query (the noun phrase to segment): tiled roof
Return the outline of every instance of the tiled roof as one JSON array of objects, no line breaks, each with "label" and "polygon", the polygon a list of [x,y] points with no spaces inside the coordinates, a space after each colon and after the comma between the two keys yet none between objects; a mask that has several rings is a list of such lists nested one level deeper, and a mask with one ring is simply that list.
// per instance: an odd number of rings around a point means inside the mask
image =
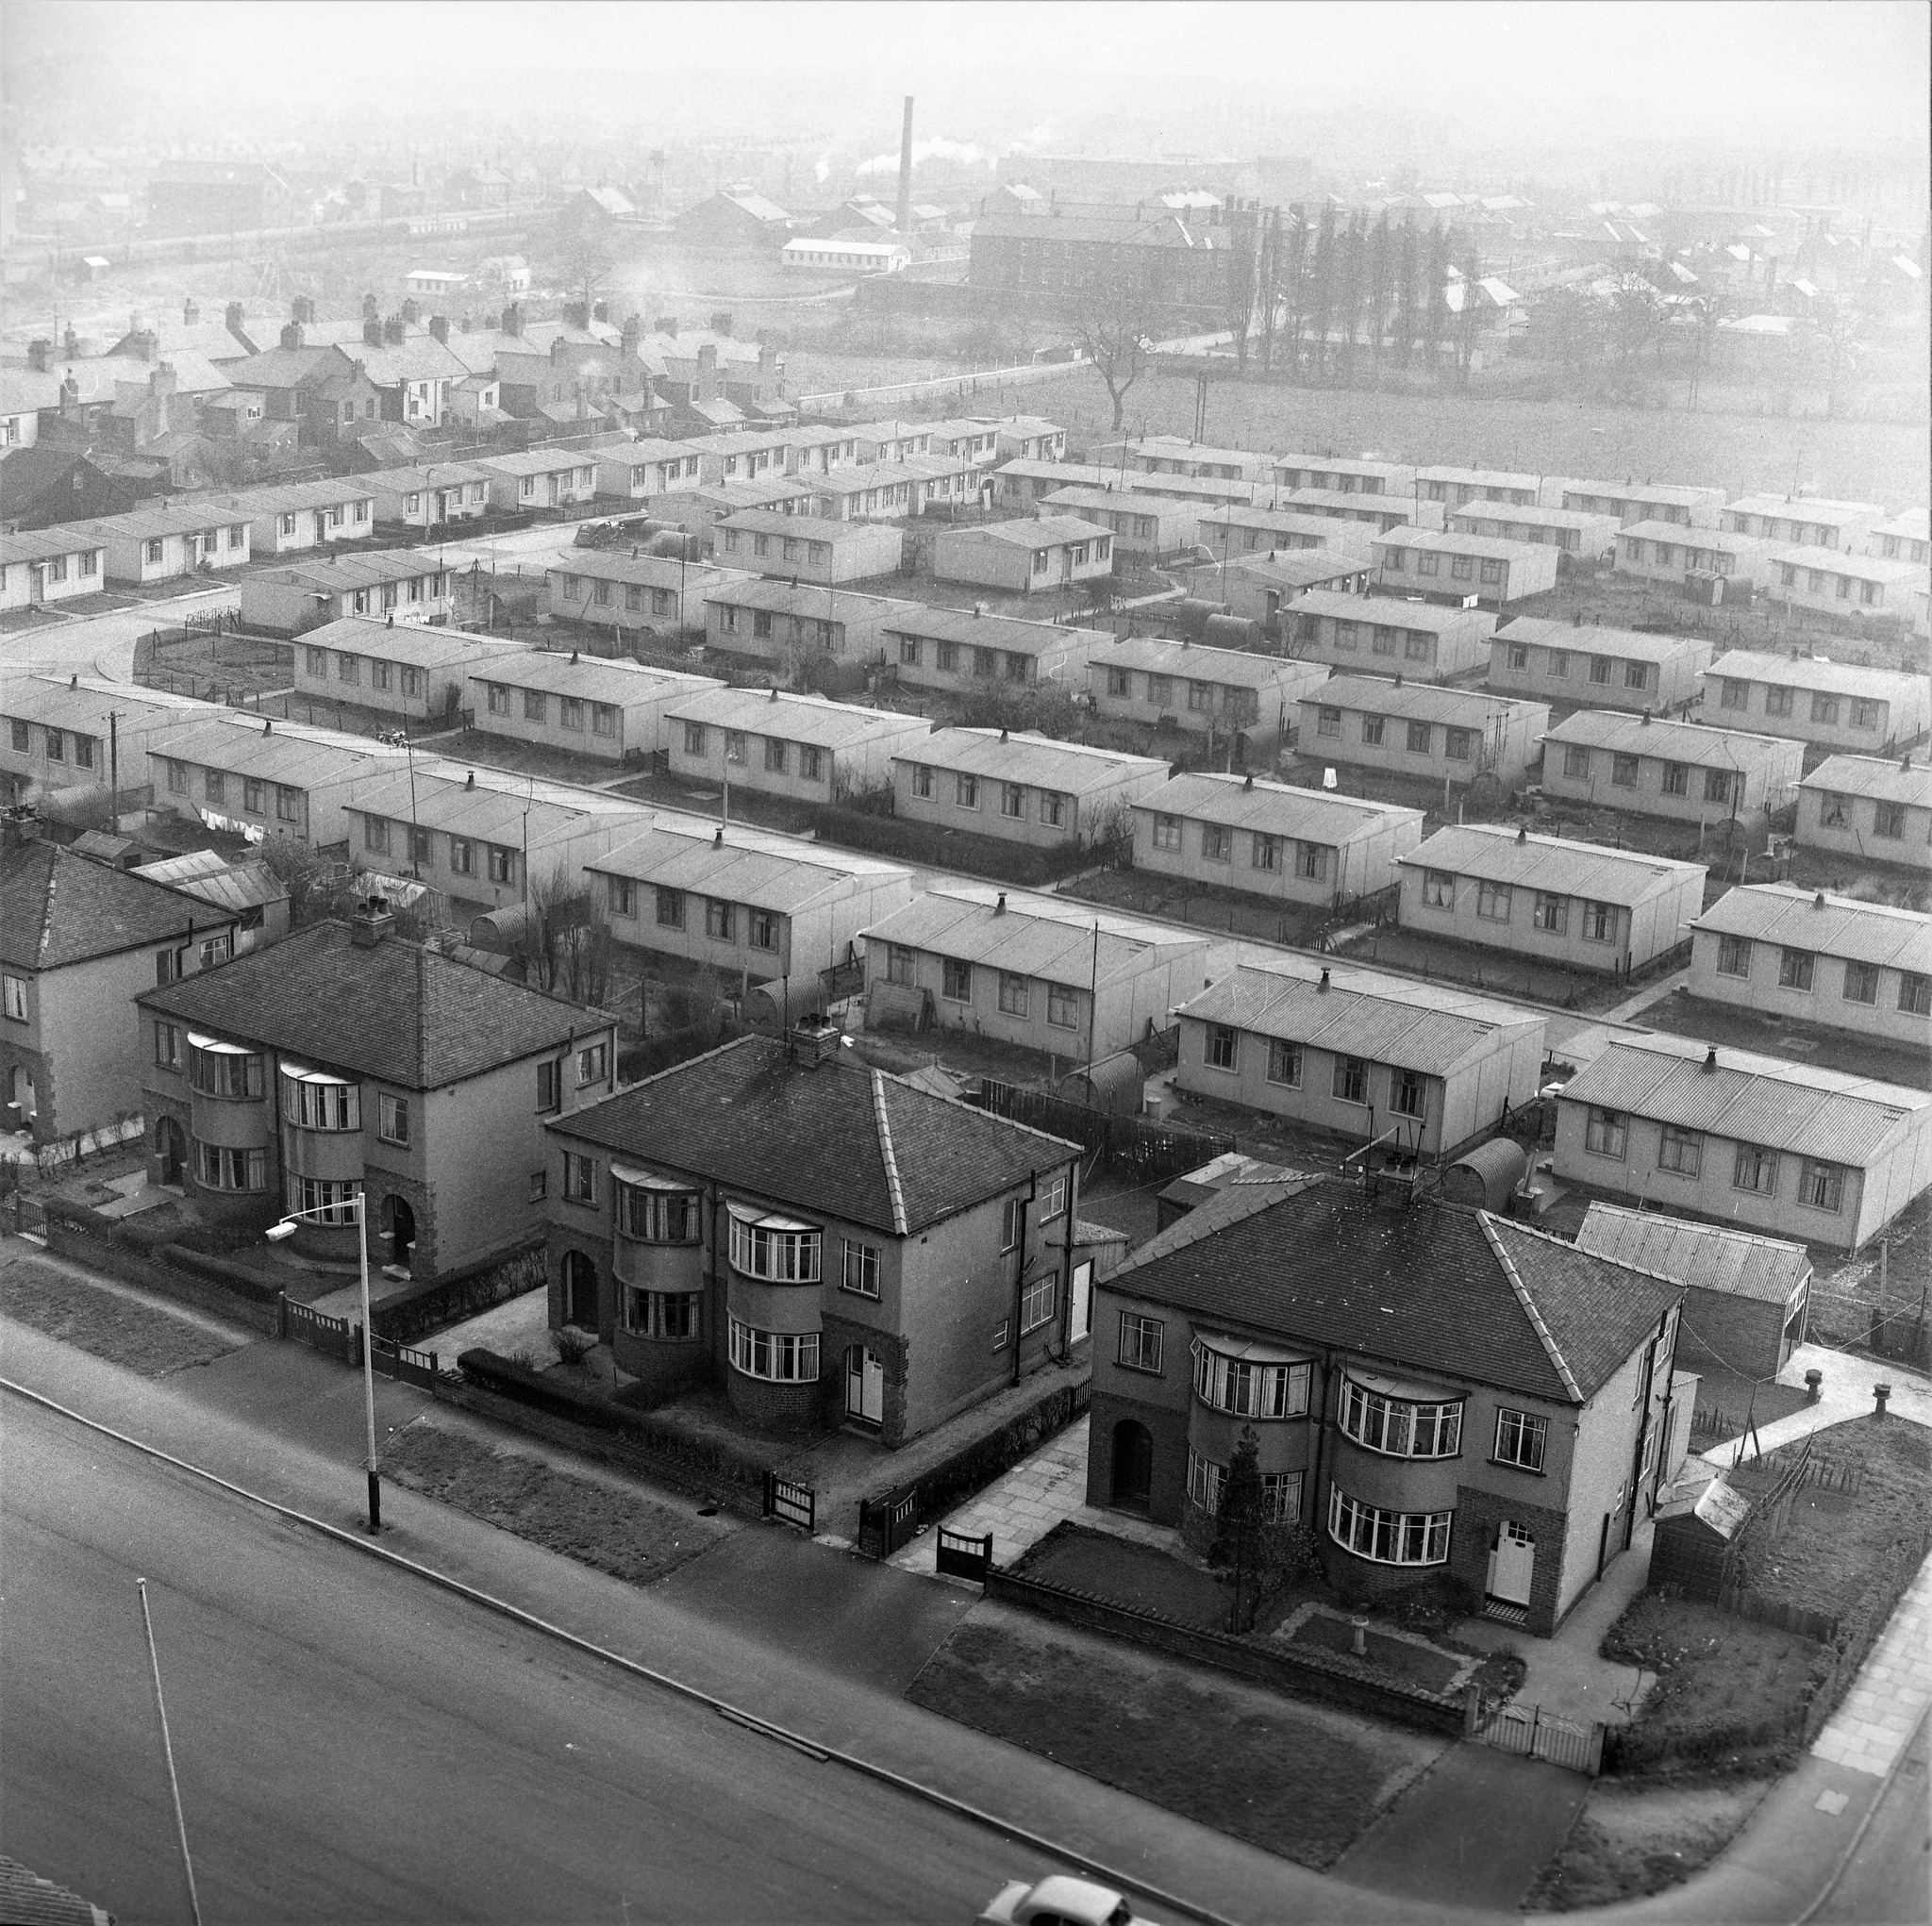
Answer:
[{"label": "tiled roof", "polygon": [[810,1067],[793,1060],[784,1040],[751,1036],[672,1069],[554,1122],[553,1130],[655,1167],[707,1177],[729,1188],[901,1237],[918,1231],[1071,1161],[1078,1147],[908,1084],[899,1077],[838,1058]]},{"label": "tiled roof", "polygon": [[[233,918],[160,884],[107,867],[52,843],[35,841],[0,858],[0,960],[28,970],[49,970],[227,924]],[[100,1012],[104,1021],[112,1020],[113,1012]]]},{"label": "tiled roof", "polygon": [[1804,1245],[1731,1229],[1591,1201],[1575,1238],[1578,1248],[1690,1287],[1784,1304],[1813,1271],[1812,1260]]},{"label": "tiled roof", "polygon": [[1185,772],[1136,799],[1135,811],[1169,814],[1302,839],[1340,845],[1395,819],[1423,823],[1424,811],[1366,798],[1346,797],[1322,790],[1224,772]]},{"label": "tiled roof", "polygon": [[1690,764],[1734,769],[1791,759],[1795,744],[1789,739],[1614,711],[1580,709],[1546,732],[1542,739],[1562,746],[1574,745],[1662,758]]},{"label": "tiled roof", "polygon": [[1932,807],[1932,764],[1843,755],[1829,756],[1800,782],[1800,789],[1830,793],[1864,796],[1923,807]]},{"label": "tiled roof", "polygon": [[1932,915],[1780,884],[1736,887],[1691,921],[1691,928],[1780,944],[1791,948],[1932,974]]},{"label": "tiled roof", "polygon": [[1405,1367],[1440,1382],[1462,1380],[1511,1389],[1557,1403],[1581,1404],[1596,1392],[1644,1340],[1681,1295],[1679,1288],[1502,1220],[1427,1204],[1406,1207],[1374,1199],[1356,1185],[1316,1178],[1291,1187],[1231,1186],[1154,1237],[1105,1281],[1106,1289]]},{"label": "tiled roof", "polygon": [[601,1014],[565,1004],[391,935],[370,948],[355,945],[347,924],[331,921],[302,931],[273,947],[142,996],[143,1005],[234,1039],[265,1045],[339,1071],[351,1071],[420,1091],[440,1088],[564,1044],[608,1021]]},{"label": "tiled roof", "polygon": [[1704,672],[1707,685],[1725,679],[1766,683],[1774,686],[1891,701],[1924,699],[1927,684],[1925,675],[1875,669],[1807,656],[1796,657],[1734,649],[1716,658]]},{"label": "tiled roof", "polygon": [[1396,861],[1403,867],[1444,872],[1612,904],[1637,904],[1657,889],[1674,888],[1689,875],[1704,876],[1706,867],[1567,838],[1524,835],[1497,825],[1447,825]]},{"label": "tiled roof", "polygon": [[979,727],[939,728],[893,752],[895,760],[976,774],[987,779],[1037,786],[1078,793],[1123,777],[1165,778],[1169,765],[1165,760],[1031,734]]}]

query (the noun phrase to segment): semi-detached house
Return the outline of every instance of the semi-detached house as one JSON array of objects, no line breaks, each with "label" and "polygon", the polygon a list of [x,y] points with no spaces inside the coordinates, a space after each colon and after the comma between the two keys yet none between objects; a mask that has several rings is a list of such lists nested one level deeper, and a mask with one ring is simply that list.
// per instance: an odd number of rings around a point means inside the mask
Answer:
[{"label": "semi-detached house", "polygon": [[1091,843],[1127,829],[1131,805],[1169,779],[1166,761],[1002,728],[939,728],[898,748],[893,755],[894,814],[904,820],[1044,849]]},{"label": "semi-detached house", "polygon": [[1208,1548],[1237,1441],[1252,1428],[1270,1517],[1311,1528],[1329,1579],[1360,1592],[1397,1593],[1446,1572],[1531,1635],[1547,1637],[1635,1536],[1670,1472],[1667,1444],[1681,1288],[1507,1220],[1329,1179],[1298,1178],[1281,1185],[1230,1186],[1146,1243],[1096,1289],[1088,1502],[1175,1527],[1196,1551]]},{"label": "semi-detached house", "polygon": [[1885,755],[1918,741],[1932,724],[1932,679],[1924,675],[1869,668],[1813,656],[1792,656],[1734,649],[1710,663],[1704,674],[1706,717],[1712,722],[1790,738],[1825,751]]},{"label": "semi-detached house", "polygon": [[1834,754],[1799,783],[1795,838],[1798,846],[1863,862],[1873,862],[1926,872],[1932,870],[1932,768],[1908,756],[1896,760]]},{"label": "semi-detached house", "polygon": [[1542,789],[1548,797],[1682,822],[1714,824],[1735,822],[1754,836],[1762,829],[1765,818],[1790,804],[1803,768],[1803,744],[1788,739],[1607,710],[1578,710],[1543,734]]},{"label": "semi-detached house", "polygon": [[1302,755],[1440,783],[1467,786],[1486,777],[1508,789],[1524,782],[1548,723],[1549,706],[1498,696],[1480,689],[1464,689],[1408,680],[1398,672],[1392,680],[1356,674],[1335,674],[1301,700],[1297,747]]}]

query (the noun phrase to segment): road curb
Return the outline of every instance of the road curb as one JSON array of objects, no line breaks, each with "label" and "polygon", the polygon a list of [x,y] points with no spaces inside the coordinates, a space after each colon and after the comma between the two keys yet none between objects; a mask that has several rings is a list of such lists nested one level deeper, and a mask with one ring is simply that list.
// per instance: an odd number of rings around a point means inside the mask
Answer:
[{"label": "road curb", "polygon": [[1879,1790],[1838,1856],[1827,1880],[1804,1911],[1796,1916],[1790,1926],[1807,1926],[1831,1899],[1926,1721],[1928,1708],[1922,1710],[1879,1785]]},{"label": "road curb", "polygon": [[307,1513],[256,1492],[91,1418],[10,1379],[0,1377],[0,1388],[73,1422],[369,1556],[710,1710],[744,1729],[790,1747],[816,1762],[834,1763],[1030,1848],[1208,1926],[1238,1926],[1235,1921],[927,1785],[857,1755],[818,1742],[608,1649],[481,1589]]}]

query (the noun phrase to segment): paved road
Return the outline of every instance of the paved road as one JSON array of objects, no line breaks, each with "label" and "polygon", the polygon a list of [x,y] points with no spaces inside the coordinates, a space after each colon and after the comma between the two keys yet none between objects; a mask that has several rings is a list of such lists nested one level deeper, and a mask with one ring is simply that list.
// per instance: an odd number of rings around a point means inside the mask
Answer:
[{"label": "paved road", "polygon": [[135,1578],[147,1577],[205,1918],[209,1921],[965,1919],[1010,1872],[1046,1870],[990,1835],[790,1750],[291,1527],[23,1403],[9,1401],[0,1513],[5,1524],[0,1776],[5,1851],[134,1922],[186,1917],[145,1658]]},{"label": "paved road", "polygon": [[31,667],[48,672],[96,674],[132,684],[135,648],[139,639],[158,626],[178,625],[187,613],[239,606],[239,588],[230,581],[165,600],[142,602],[106,614],[57,622],[0,635],[0,676]]},{"label": "paved road", "polygon": [[1872,1921],[1892,1926],[1921,1926],[1932,1918],[1932,1813],[1928,1809],[1928,1751],[1932,1751],[1932,1724],[1922,1722],[1915,1741],[1881,1798],[1869,1827],[1829,1899],[1815,1917],[1822,1926],[1869,1926]]}]

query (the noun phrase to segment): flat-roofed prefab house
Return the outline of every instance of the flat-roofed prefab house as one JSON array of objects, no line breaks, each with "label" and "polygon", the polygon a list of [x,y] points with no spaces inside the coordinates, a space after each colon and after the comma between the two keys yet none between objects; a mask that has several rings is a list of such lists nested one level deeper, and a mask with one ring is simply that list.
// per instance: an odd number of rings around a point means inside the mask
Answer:
[{"label": "flat-roofed prefab house", "polygon": [[1405,682],[1445,683],[1480,676],[1488,671],[1497,617],[1490,611],[1314,589],[1293,601],[1285,639],[1297,658],[1327,664],[1333,671],[1400,675]]},{"label": "flat-roofed prefab house", "polygon": [[1074,485],[1055,490],[1044,498],[1046,506],[1060,515],[1073,516],[1111,530],[1118,553],[1155,558],[1170,555],[1193,542],[1198,518],[1196,510],[1190,505],[1160,496],[1135,492],[1131,490]]},{"label": "flat-roofed prefab house", "polygon": [[800,1023],[786,1037],[747,1036],[556,1120],[548,1199],[552,1324],[572,1323],[598,1335],[648,1403],[704,1384],[717,1385],[740,1423],[791,1431],[845,1425],[894,1448],[1058,1359],[1085,1336],[1091,1271],[1069,1234],[1078,1204],[1078,1146],[1005,1121],[852,1059],[833,1027]]},{"label": "flat-roofed prefab house", "polygon": [[861,931],[913,901],[912,872],[879,858],[737,823],[724,828],[694,818],[664,818],[586,862],[617,941],[709,967],[741,983],[796,982],[795,1009],[814,1008],[822,996],[819,974],[853,957]]},{"label": "flat-roofed prefab house", "polygon": [[1114,536],[1108,528],[1080,517],[1044,514],[1033,519],[943,530],[935,537],[932,568],[936,579],[975,585],[1010,593],[1053,593],[1081,582],[1102,578],[1112,573]]},{"label": "flat-roofed prefab house", "polygon": [[1800,782],[1794,840],[1801,847],[1843,857],[1925,872],[1932,871],[1932,767],[1907,757],[1896,760],[1835,754]]},{"label": "flat-roofed prefab house", "polygon": [[370,485],[360,478],[351,476],[246,490],[229,498],[229,506],[243,512],[249,521],[251,555],[255,557],[301,554],[337,542],[364,540],[373,533],[376,499]]},{"label": "flat-roofed prefab house", "polygon": [[1813,1265],[1804,1244],[1592,1201],[1575,1236],[1576,1248],[1686,1287],[1675,1361],[1681,1369],[1713,1368],[1760,1382],[1774,1380],[1806,1338]]},{"label": "flat-roofed prefab house", "polygon": [[669,557],[574,547],[566,559],[544,571],[547,609],[554,619],[609,632],[610,639],[622,647],[627,632],[638,639],[671,640],[693,638],[706,628],[706,597],[725,588],[754,584],[761,579],[747,573]]},{"label": "flat-roofed prefab house", "polygon": [[211,505],[198,506],[155,507],[79,524],[71,531],[90,547],[106,549],[106,579],[118,585],[140,586],[189,577],[198,573],[238,568],[250,560],[249,523],[240,511]]},{"label": "flat-roofed prefab house", "polygon": [[1544,1020],[1540,1012],[1441,986],[1291,954],[1244,964],[1181,1006],[1176,1087],[1191,1095],[1244,1105],[1360,1143],[1392,1133],[1402,1153],[1436,1161],[1492,1131],[1507,1111],[1535,1096],[1543,1061]]},{"label": "flat-roofed prefab house", "polygon": [[1735,888],[1694,920],[1690,989],[1693,997],[1876,1038],[1924,1052],[1932,1035],[1932,916],[1779,883]]},{"label": "flat-roofed prefab house", "polygon": [[1395,862],[1424,838],[1424,813],[1417,809],[1229,773],[1198,771],[1174,776],[1138,800],[1134,808],[1134,868],[1284,903],[1329,905],[1386,889],[1396,881]]},{"label": "flat-roofed prefab house", "polygon": [[724,686],[713,678],[643,665],[625,657],[603,657],[536,651],[498,657],[470,676],[466,705],[476,728],[492,735],[614,762],[643,759],[666,749],[669,740],[666,713],[686,699]]},{"label": "flat-roofed prefab house", "polygon": [[1096,651],[1112,646],[1115,638],[1108,632],[1015,617],[916,604],[900,604],[885,628],[887,661],[899,684],[908,689],[943,692],[983,691],[992,686],[1025,687],[1058,684],[1077,692],[1086,687],[1088,666]]},{"label": "flat-roofed prefab house", "polygon": [[596,490],[600,497],[610,497],[630,503],[645,503],[700,480],[702,446],[699,442],[650,440],[595,450]]},{"label": "flat-roofed prefab house", "polygon": [[40,673],[24,665],[21,671],[0,677],[0,768],[10,801],[55,796],[72,789],[106,789],[116,780],[125,798],[128,789],[139,790],[150,780],[145,753],[152,744],[215,713],[210,705],[166,692],[86,677]]},{"label": "flat-roofed prefab house", "polygon": [[416,467],[378,470],[360,478],[374,497],[375,520],[380,523],[404,525],[428,530],[461,522],[481,519],[490,513],[490,473],[479,466],[455,462],[441,462]]},{"label": "flat-roofed prefab house", "polygon": [[902,567],[903,531],[889,523],[862,521],[848,522],[763,508],[738,511],[716,522],[713,532],[714,552],[725,565],[760,574],[820,584],[856,582],[895,573]]},{"label": "flat-roofed prefab house", "polygon": [[211,715],[201,705],[201,719],[150,740],[146,755],[156,810],[197,816],[211,826],[238,831],[254,842],[277,834],[317,849],[346,845],[351,826],[344,806],[359,790],[408,768],[405,747],[368,737],[226,712]]},{"label": "flat-roofed prefab house", "polygon": [[1722,577],[1759,590],[1768,588],[1777,575],[1772,560],[1775,545],[1756,538],[1722,532],[1715,528],[1652,520],[1623,526],[1616,532],[1615,573],[1679,588],[1692,575]]},{"label": "flat-roofed prefab house", "polygon": [[1724,654],[1705,670],[1705,715],[1715,723],[1789,737],[1825,751],[1885,755],[1921,739],[1932,722],[1932,677],[1869,668],[1810,656],[1791,656],[1736,650]]},{"label": "flat-roofed prefab house", "polygon": [[1460,689],[1422,682],[1338,673],[1301,699],[1298,747],[1303,756],[1465,788],[1485,776],[1509,789],[1524,782],[1549,721],[1548,706],[1494,695],[1480,689]]},{"label": "flat-roofed prefab house", "polygon": [[480,459],[475,465],[486,473],[491,506],[501,511],[535,508],[563,508],[593,503],[597,492],[597,468],[595,455],[586,451],[537,449]]},{"label": "flat-roofed prefab house", "polygon": [[1109,719],[1207,735],[1213,744],[1229,743],[1237,759],[1268,757],[1288,738],[1300,698],[1327,678],[1325,665],[1157,638],[1128,638],[1093,653],[1088,664],[1089,686],[1097,714]]},{"label": "flat-roofed prefab house", "polygon": [[1575,479],[1565,481],[1559,491],[1560,507],[1613,518],[1621,528],[1651,522],[1682,528],[1716,528],[1724,501],[1724,490],[1716,487],[1621,483]]},{"label": "flat-roofed prefab house", "polygon": [[1670,1036],[1620,1034],[1558,1092],[1554,1173],[1561,1183],[1817,1246],[1854,1251],[1876,1235],[1932,1183],[1932,1093]]},{"label": "flat-roofed prefab house", "polygon": [[301,697],[388,712],[410,721],[453,722],[462,704],[469,674],[492,660],[527,652],[529,644],[448,628],[351,617],[305,633],[293,653],[293,689]]},{"label": "flat-roofed prefab house", "polygon": [[1607,710],[1578,710],[1544,734],[1542,786],[1546,796],[1637,814],[1714,825],[1733,821],[1755,838],[1762,830],[1767,817],[1791,803],[1803,767],[1803,745],[1791,739]]},{"label": "flat-roofed prefab house", "polygon": [[73,524],[0,537],[0,610],[25,609],[102,592],[106,582],[107,542],[87,524]]},{"label": "flat-roofed prefab house", "polygon": [[1709,643],[1698,638],[1571,623],[1520,616],[1507,621],[1492,637],[1487,687],[1497,692],[1566,705],[1661,713],[1694,702],[1710,655]]},{"label": "flat-roofed prefab house", "polygon": [[1919,589],[1922,597],[1928,573],[1925,565],[1822,547],[1775,548],[1768,558],[1775,575],[1769,585],[1771,595],[1789,606],[1822,615],[1861,620],[1887,615],[1910,623],[1916,622],[1924,606],[1923,599],[1914,601],[1911,591]]},{"label": "flat-roofed prefab house", "polygon": [[243,628],[291,638],[341,620],[362,617],[413,623],[443,624],[452,611],[452,576],[434,553],[395,549],[325,559],[317,556],[290,566],[250,573],[240,585],[240,614]]},{"label": "flat-roofed prefab house", "polygon": [[827,656],[860,667],[874,666],[889,658],[891,623],[920,606],[904,601],[835,587],[736,573],[719,581],[705,596],[705,638],[708,650],[790,672]]},{"label": "flat-roofed prefab house", "polygon": [[931,726],[924,718],[833,701],[821,695],[774,689],[719,688],[683,699],[666,714],[668,768],[673,775],[814,804],[832,804],[857,790],[881,789],[891,784],[893,755],[926,738]]},{"label": "flat-roofed prefab house", "polygon": [[1157,434],[1099,445],[1091,451],[1092,460],[1101,463],[1123,463],[1130,470],[1148,473],[1230,480],[1265,481],[1269,476],[1272,457],[1263,452],[1208,446],[1176,436]]},{"label": "flat-roofed prefab house", "polygon": [[1496,608],[1555,588],[1557,575],[1557,550],[1547,546],[1499,540],[1479,536],[1409,528],[1392,528],[1375,540],[1375,585],[1381,592],[1459,602],[1474,597],[1474,606]]},{"label": "flat-roofed prefab house", "polygon": [[1326,549],[1360,557],[1365,563],[1372,557],[1372,535],[1368,524],[1296,510],[1230,505],[1200,510],[1195,517],[1194,540],[1220,559],[1313,549]]},{"label": "flat-roofed prefab house", "polygon": [[1043,849],[1091,844],[1128,830],[1132,804],[1169,780],[1166,761],[1032,734],[962,727],[937,729],[899,749],[893,756],[894,814],[902,819]]},{"label": "flat-roofed prefab house", "polygon": [[1887,514],[1882,505],[1770,495],[1746,495],[1729,504],[1720,512],[1719,526],[1727,533],[1754,536],[1783,545],[1816,547],[1843,551],[1856,550]]},{"label": "flat-roofed prefab house", "polygon": [[1269,477],[1282,490],[1310,489],[1338,493],[1354,492],[1395,496],[1413,496],[1416,484],[1415,467],[1365,458],[1348,458],[1302,453],[1276,455],[1269,463]]},{"label": "flat-roofed prefab house", "polygon": [[958,1028],[1046,1054],[1091,1061],[1128,1048],[1169,1023],[1173,1006],[1231,963],[1232,946],[1202,933],[1112,914],[1065,898],[949,881],[934,885],[908,906],[867,930],[867,1027]]},{"label": "flat-roofed prefab house", "polygon": [[1527,506],[1536,505],[1541,498],[1543,483],[1541,475],[1450,466],[1426,466],[1416,469],[1415,494],[1420,501],[1441,503],[1449,514],[1474,502]]},{"label": "flat-roofed prefab house", "polygon": [[1932,518],[1924,507],[1900,515],[1889,517],[1874,525],[1865,537],[1864,547],[1867,554],[1890,560],[1910,562],[1923,570],[1932,563]]},{"label": "flat-roofed prefab house", "polygon": [[1514,542],[1551,545],[1576,561],[1599,560],[1612,553],[1619,523],[1612,517],[1573,509],[1473,502],[1456,510],[1447,520],[1450,532],[1468,533]]},{"label": "flat-roofed prefab house", "polygon": [[1702,908],[1706,866],[1490,825],[1445,826],[1401,858],[1400,921],[1403,928],[1506,952],[1520,959],[1626,976],[1689,940],[1689,924]]},{"label": "flat-roofed prefab house", "polygon": [[1239,1441],[1253,1436],[1268,1517],[1309,1530],[1327,1576],[1352,1595],[1393,1594],[1443,1576],[1535,1636],[1547,1637],[1635,1536],[1665,1480],[1680,1288],[1507,1219],[1344,1181],[1296,1176],[1280,1185],[1232,1185],[1166,1228],[1097,1286],[1087,1502],[1143,1515],[1204,1553],[1220,1532],[1216,1515]]}]

